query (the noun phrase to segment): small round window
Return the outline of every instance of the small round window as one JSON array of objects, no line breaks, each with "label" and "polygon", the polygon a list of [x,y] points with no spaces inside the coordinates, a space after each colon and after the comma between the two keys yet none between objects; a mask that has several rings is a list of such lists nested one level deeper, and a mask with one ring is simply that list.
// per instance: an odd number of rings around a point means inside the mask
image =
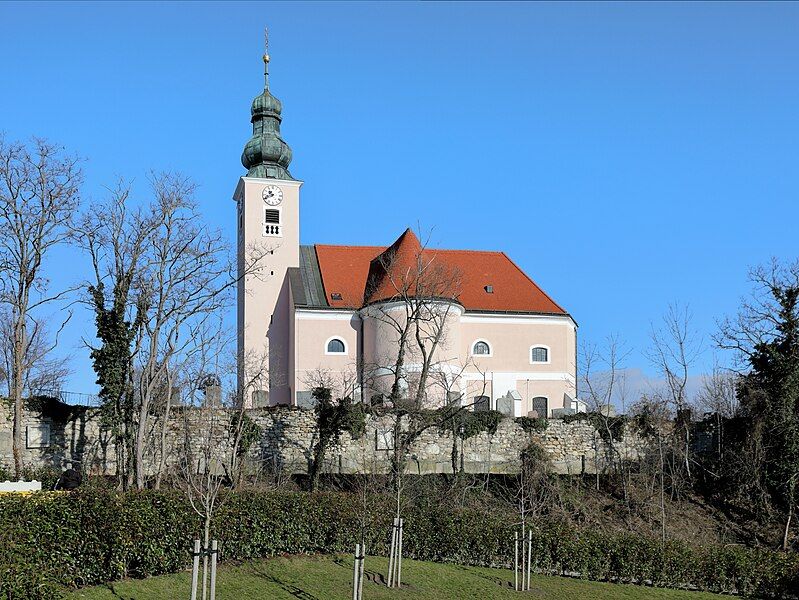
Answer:
[{"label": "small round window", "polygon": [[479,341],[474,344],[473,349],[473,355],[490,355],[490,347],[485,341]]},{"label": "small round window", "polygon": [[335,338],[328,341],[326,350],[328,354],[342,354],[346,353],[346,348],[344,343],[341,339]]}]

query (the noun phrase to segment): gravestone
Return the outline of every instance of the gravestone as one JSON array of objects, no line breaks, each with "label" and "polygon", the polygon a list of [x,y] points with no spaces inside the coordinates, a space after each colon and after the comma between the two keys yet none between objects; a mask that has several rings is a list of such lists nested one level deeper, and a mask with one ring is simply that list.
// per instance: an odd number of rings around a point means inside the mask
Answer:
[{"label": "gravestone", "polygon": [[474,412],[486,412],[490,410],[490,398],[487,396],[479,396],[474,399],[474,403],[473,408]]},{"label": "gravestone", "polygon": [[313,397],[311,391],[296,391],[296,406],[300,408],[307,409],[313,409],[317,401]]},{"label": "gravestone", "polygon": [[267,390],[258,389],[252,392],[252,404],[253,408],[264,408],[268,406],[268,399],[269,395]]},{"label": "gravestone", "polygon": [[501,412],[504,416],[513,417],[514,415],[514,400],[509,394],[498,399],[496,404],[497,408],[497,411]]}]

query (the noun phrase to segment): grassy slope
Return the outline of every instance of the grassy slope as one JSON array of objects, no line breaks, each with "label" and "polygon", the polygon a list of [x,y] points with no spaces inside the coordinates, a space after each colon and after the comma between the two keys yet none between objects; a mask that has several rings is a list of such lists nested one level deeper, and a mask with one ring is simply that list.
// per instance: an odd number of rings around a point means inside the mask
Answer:
[{"label": "grassy slope", "polygon": [[[226,565],[220,569],[217,585],[217,597],[221,600],[289,599],[316,600],[347,600],[351,599],[352,557],[312,557],[278,558],[247,563],[239,566]],[[503,570],[445,565],[407,560],[403,562],[403,581],[406,586],[401,592],[385,588],[384,575],[387,570],[387,559],[379,557],[368,557],[366,561],[366,580],[364,584],[364,597],[370,599],[408,598],[430,600],[478,598],[485,599],[519,598],[519,594],[511,590],[512,572]],[[528,597],[558,600],[585,598],[596,600],[658,599],[667,600],[709,600],[723,597],[710,594],[591,582],[556,577],[534,576]],[[73,593],[70,598],[92,600],[116,599],[135,600],[170,600],[189,597],[190,576],[187,572],[155,578],[118,582],[107,587],[88,588]]]}]

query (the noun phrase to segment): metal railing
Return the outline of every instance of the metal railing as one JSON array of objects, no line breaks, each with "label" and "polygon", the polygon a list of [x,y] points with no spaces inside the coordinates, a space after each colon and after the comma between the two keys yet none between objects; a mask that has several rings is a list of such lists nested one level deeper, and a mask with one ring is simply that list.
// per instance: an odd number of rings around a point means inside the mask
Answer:
[{"label": "metal railing", "polygon": [[80,406],[97,407],[101,405],[101,400],[99,396],[95,394],[88,394],[63,390],[43,389],[35,390],[35,395],[55,398],[64,403],[75,406]]}]

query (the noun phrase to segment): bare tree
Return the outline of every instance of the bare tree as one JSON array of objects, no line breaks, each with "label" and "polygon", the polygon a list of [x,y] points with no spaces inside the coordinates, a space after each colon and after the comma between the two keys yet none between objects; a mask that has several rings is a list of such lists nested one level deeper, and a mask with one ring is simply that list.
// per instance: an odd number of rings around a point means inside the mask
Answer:
[{"label": "bare tree", "polygon": [[461,477],[464,472],[464,445],[466,437],[463,421],[468,409],[474,409],[474,402],[466,402],[464,393],[461,388],[464,384],[466,371],[473,369],[481,378],[474,381],[480,386],[469,391],[476,397],[483,397],[486,393],[488,382],[486,372],[481,370],[471,358],[458,365],[447,365],[451,368],[433,370],[430,375],[432,383],[441,389],[446,400],[441,417],[445,420],[440,425],[446,425],[451,432],[452,437],[451,462],[453,473]]},{"label": "bare tree", "polygon": [[[177,447],[177,462],[176,483],[185,494],[194,512],[198,515],[203,548],[209,549],[210,534],[215,514],[230,496],[223,493],[227,476],[226,466],[229,462],[232,445],[229,408],[209,398],[212,393],[208,385],[210,381],[213,387],[221,386],[223,379],[218,374],[223,373],[228,384],[232,382],[235,369],[230,369],[227,359],[231,342],[224,336],[218,335],[220,329],[206,322],[206,326],[195,330],[194,352],[182,364],[181,386],[184,391],[184,405],[179,409],[182,420],[182,438]],[[203,583],[206,577],[209,555],[205,554],[203,561]]]},{"label": "bare tree", "polygon": [[237,357],[236,371],[240,374],[239,382],[233,404],[237,414],[233,415],[232,430],[232,444],[229,467],[229,474],[234,487],[240,487],[244,474],[244,458],[248,448],[243,447],[246,443],[248,419],[246,415],[249,404],[246,397],[247,393],[253,393],[257,390],[268,389],[269,381],[269,366],[266,352],[251,352]]},{"label": "bare tree", "polygon": [[95,315],[96,334],[100,344],[95,346],[87,343],[100,388],[103,416],[113,435],[119,486],[126,489],[133,484],[134,472],[133,457],[134,425],[133,357],[140,347],[142,322],[146,308],[144,300],[137,292],[141,263],[145,261],[150,236],[157,226],[157,222],[149,210],[141,206],[132,206],[130,185],[120,180],[115,187],[108,190],[109,195],[105,202],[91,205],[80,218],[74,229],[75,240],[89,257],[92,267],[92,279],[86,282],[87,300]]},{"label": "bare tree", "polygon": [[707,412],[711,413],[715,428],[715,450],[718,461],[722,461],[725,448],[725,440],[724,435],[725,421],[736,416],[739,404],[736,387],[738,376],[733,372],[714,365],[712,372],[704,377],[697,398],[697,405]]},{"label": "bare tree", "polygon": [[[43,318],[31,318],[27,345],[24,358],[25,376],[23,383],[23,394],[29,396],[44,394],[55,394],[61,390],[64,381],[71,371],[69,357],[53,356],[52,352],[56,348],[60,334],[66,324],[66,320],[52,336],[47,329],[47,320]],[[0,315],[0,378],[6,385],[11,398],[11,379],[9,375],[12,371],[14,357],[13,332],[13,323],[9,312],[3,311]]]},{"label": "bare tree", "polygon": [[603,429],[602,437],[608,451],[608,457],[621,479],[625,501],[629,501],[629,483],[626,463],[615,442],[616,433],[611,424],[611,408],[623,389],[625,376],[622,364],[628,353],[617,336],[610,336],[607,340],[605,348],[601,350],[594,344],[585,344],[582,349],[582,378],[588,404],[595,413]]},{"label": "bare tree", "polygon": [[[397,242],[372,263],[366,287],[366,299],[371,301],[366,314],[385,330],[391,342],[383,356],[376,356],[374,362],[363,366],[364,387],[389,398],[392,407],[373,407],[377,414],[391,411],[394,417],[392,463],[392,475],[399,499],[402,485],[401,479],[412,443],[430,427],[441,426],[463,407],[444,396],[437,401],[429,396],[431,390],[442,390],[441,379],[447,377],[451,388],[458,372],[456,351],[447,346],[449,325],[457,317],[463,275],[455,268],[448,264],[443,255],[419,242],[411,231],[407,230]],[[431,417],[425,410],[437,405],[451,410],[444,410]],[[390,379],[390,386],[386,385],[386,378]]]},{"label": "bare tree", "polygon": [[18,478],[23,468],[22,446],[23,398],[25,383],[32,367],[31,336],[36,336],[38,326],[33,318],[37,310],[63,296],[65,291],[53,292],[43,270],[45,262],[52,250],[67,239],[70,221],[79,201],[79,187],[82,182],[82,175],[77,158],[68,156],[62,148],[37,138],[30,147],[18,142],[8,143],[0,136],[0,303],[6,307],[11,338],[8,366],[9,394],[14,407],[13,432],[13,452],[15,473]]},{"label": "bare tree", "polygon": [[[209,548],[210,534],[214,516],[227,497],[219,493],[223,490],[224,474],[224,464],[229,450],[227,434],[228,430],[228,414],[222,407],[199,404],[194,406],[193,410],[184,410],[184,428],[185,443],[180,464],[180,484],[186,494],[192,508],[200,519],[203,543],[203,548]],[[208,558],[205,554],[203,568],[203,581],[205,581]]]},{"label": "bare tree", "polygon": [[644,433],[650,437],[654,437],[657,445],[656,463],[651,470],[651,496],[657,495],[660,518],[661,539],[665,542],[667,535],[667,517],[665,500],[666,488],[665,478],[667,469],[667,460],[669,427],[673,415],[669,412],[669,404],[661,397],[654,395],[645,395],[636,402],[631,408],[631,414],[637,417],[640,426],[644,427]]},{"label": "bare tree", "polygon": [[462,274],[455,268],[447,264],[443,256],[419,242],[409,229],[400,240],[412,235],[412,242],[406,245],[396,244],[388,249],[371,266],[366,288],[366,299],[377,298],[378,302],[369,307],[368,314],[391,333],[393,343],[389,354],[376,357],[374,363],[364,365],[365,378],[377,392],[386,390],[381,381],[390,375],[391,385],[387,395],[392,402],[402,401],[411,402],[416,409],[420,408],[427,399],[430,375],[434,370],[443,368],[454,360],[456,356],[440,356],[446,342],[449,322],[454,318],[462,285]]},{"label": "bare tree", "polygon": [[519,474],[514,483],[515,487],[512,499],[522,530],[522,538],[526,537],[524,531],[541,518],[543,512],[550,503],[554,492],[551,479],[549,475],[551,468],[546,452],[537,444],[533,443],[520,454],[521,467]]},{"label": "bare tree", "polygon": [[166,393],[160,428],[167,426],[172,390],[170,368],[181,355],[190,351],[196,339],[191,333],[215,317],[231,303],[231,293],[237,281],[235,262],[220,231],[205,225],[193,199],[195,185],[182,175],[160,174],[152,178],[154,197],[152,212],[156,225],[149,234],[146,257],[139,275],[139,293],[146,310],[141,322],[142,348],[135,358],[138,365],[135,389],[138,414],[135,447],[136,486],[141,489],[145,484],[145,453],[148,436],[148,417],[160,391]]},{"label": "bare tree", "polygon": [[723,418],[732,418],[738,413],[739,403],[736,392],[736,385],[737,375],[730,370],[714,365],[711,373],[703,378],[697,401],[698,406]]},{"label": "bare tree", "polygon": [[719,322],[719,333],[714,336],[714,340],[720,348],[733,351],[739,373],[744,374],[752,365],[752,361],[757,355],[758,349],[774,341],[785,326],[785,320],[794,316],[790,313],[796,310],[793,295],[799,287],[799,260],[785,265],[773,258],[769,264],[752,268],[749,273],[749,279],[753,287],[752,295],[741,299],[739,311],[735,317],[728,317]]},{"label": "bare tree", "polygon": [[153,175],[150,180],[153,198],[137,206],[132,203],[129,188],[122,183],[112,192],[110,202],[93,208],[84,216],[77,231],[79,239],[91,258],[94,269],[94,281],[87,285],[95,311],[101,345],[91,351],[103,396],[115,427],[122,485],[142,487],[147,483],[146,458],[149,444],[160,428],[161,450],[155,483],[160,485],[165,459],[165,431],[171,410],[176,366],[196,350],[196,332],[218,316],[232,302],[232,292],[240,277],[261,272],[267,247],[248,250],[239,269],[229,246],[219,230],[205,224],[193,198],[196,186],[184,176],[167,173]]},{"label": "bare tree", "polygon": [[669,305],[660,328],[652,327],[651,344],[648,354],[650,360],[663,379],[665,387],[661,397],[676,411],[675,434],[683,440],[675,448],[679,453],[682,474],[675,470],[675,484],[679,482],[679,475],[683,475],[685,479],[691,479],[690,432],[690,413],[691,405],[688,391],[689,373],[701,350],[701,345],[696,333],[693,329],[691,321],[691,314],[687,306]]}]

